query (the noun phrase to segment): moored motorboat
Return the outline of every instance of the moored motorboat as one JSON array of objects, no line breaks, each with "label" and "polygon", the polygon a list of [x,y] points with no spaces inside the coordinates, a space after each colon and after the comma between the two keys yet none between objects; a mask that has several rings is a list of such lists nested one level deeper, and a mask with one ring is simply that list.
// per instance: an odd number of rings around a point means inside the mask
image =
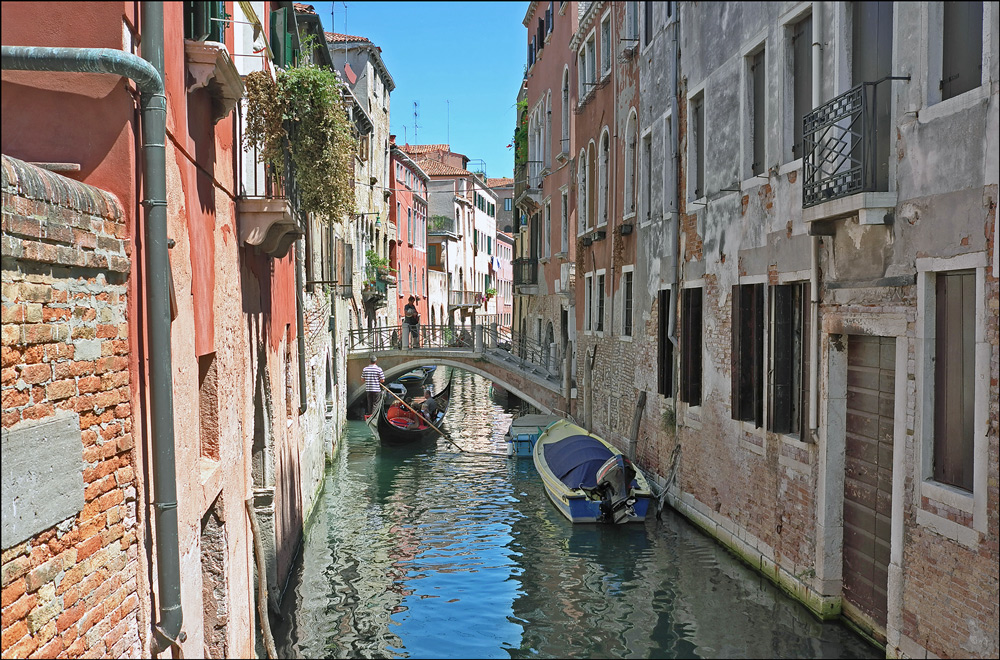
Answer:
[{"label": "moored motorboat", "polygon": [[548,496],[559,511],[574,523],[596,522],[613,523],[640,522],[645,519],[652,496],[649,486],[644,476],[621,452],[599,437],[566,420],[560,420],[545,427],[534,444],[533,459]]},{"label": "moored motorboat", "polygon": [[405,403],[398,398],[388,394],[378,417],[378,432],[383,444],[399,444],[420,441],[437,433],[434,427],[440,427],[450,400],[451,380],[443,389],[432,397],[437,404],[437,409],[430,420],[424,418],[419,412],[424,397],[415,398]]},{"label": "moored motorboat", "polygon": [[405,386],[408,391],[413,392],[420,392],[425,381],[430,374],[422,368],[417,368],[396,378],[395,382]]}]

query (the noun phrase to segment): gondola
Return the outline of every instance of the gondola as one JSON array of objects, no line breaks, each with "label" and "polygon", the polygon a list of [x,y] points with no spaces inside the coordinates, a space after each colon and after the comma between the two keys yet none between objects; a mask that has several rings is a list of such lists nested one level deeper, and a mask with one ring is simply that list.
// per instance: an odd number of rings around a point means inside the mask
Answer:
[{"label": "gondola", "polygon": [[[421,415],[417,414],[424,399],[419,397],[407,402],[413,410],[409,409],[395,397],[390,394],[384,393],[385,400],[378,416],[378,430],[381,441],[386,444],[401,444],[421,441],[438,433]],[[448,384],[439,392],[433,396],[439,408],[430,423],[439,428],[447,409],[450,398],[451,384],[450,379]]]}]

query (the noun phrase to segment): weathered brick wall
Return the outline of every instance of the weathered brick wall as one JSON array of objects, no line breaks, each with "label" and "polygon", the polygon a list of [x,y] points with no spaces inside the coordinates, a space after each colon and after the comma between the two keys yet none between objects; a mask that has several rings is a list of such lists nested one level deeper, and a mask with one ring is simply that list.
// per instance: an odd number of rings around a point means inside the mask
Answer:
[{"label": "weathered brick wall", "polygon": [[[79,513],[2,550],[2,657],[100,656],[135,657],[143,653],[140,631],[140,559],[135,450],[132,436],[128,360],[127,278],[130,266],[124,214],[116,199],[106,193],[4,156],[2,198],[2,423],[5,451],[10,437],[56,415],[78,415],[84,492]],[[4,493],[15,476],[4,473]]]}]

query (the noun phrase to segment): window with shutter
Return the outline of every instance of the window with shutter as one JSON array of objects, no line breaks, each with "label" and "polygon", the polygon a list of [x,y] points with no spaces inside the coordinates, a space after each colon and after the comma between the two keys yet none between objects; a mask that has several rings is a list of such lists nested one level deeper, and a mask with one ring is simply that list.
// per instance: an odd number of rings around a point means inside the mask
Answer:
[{"label": "window with shutter", "polygon": [[702,389],[702,288],[692,288],[682,290],[681,301],[681,366],[679,398],[693,407],[701,405]]},{"label": "window with shutter", "polygon": [[799,435],[804,427],[806,369],[805,352],[808,335],[808,316],[806,307],[809,297],[807,282],[771,286],[770,328],[771,332],[771,363],[770,430],[791,435]]},{"label": "window with shutter", "polygon": [[670,340],[669,313],[669,307],[672,290],[666,289],[658,292],[658,393],[667,398],[672,398],[674,395],[673,391],[674,347]]},{"label": "window with shutter", "polygon": [[732,388],[731,395],[732,415],[733,419],[753,422],[756,427],[763,427],[763,384],[764,284],[759,284],[737,285],[732,286],[731,369]]}]

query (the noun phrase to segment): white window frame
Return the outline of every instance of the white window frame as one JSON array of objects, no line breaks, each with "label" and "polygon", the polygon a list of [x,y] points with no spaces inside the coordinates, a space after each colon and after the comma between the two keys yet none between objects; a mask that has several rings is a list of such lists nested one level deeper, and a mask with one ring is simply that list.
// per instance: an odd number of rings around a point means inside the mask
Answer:
[{"label": "white window frame", "polygon": [[[600,24],[600,32],[601,42],[600,46],[601,54],[601,79],[611,74],[613,61],[612,50],[613,38],[611,20],[610,16],[611,12],[610,7],[602,16]],[[607,31],[605,36],[605,27]]]},{"label": "white window frame", "polygon": [[594,273],[586,273],[584,276],[584,308],[583,310],[584,324],[583,330],[585,335],[589,335],[593,334],[593,317],[592,319],[593,307]]},{"label": "white window frame", "polygon": [[568,255],[569,245],[569,229],[568,184],[560,187],[560,194],[561,208],[560,212],[561,216],[560,233],[560,253],[564,257]]},{"label": "white window frame", "polygon": [[587,230],[587,180],[589,177],[587,170],[588,166],[586,149],[581,149],[578,161],[577,184],[577,193],[578,197],[577,210],[577,236],[583,235]]},{"label": "white window frame", "polygon": [[[802,157],[795,158],[793,153],[795,116],[794,111],[795,79],[794,74],[794,45],[792,41],[794,26],[812,15],[812,3],[803,3],[785,14],[779,19],[781,39],[780,49],[782,78],[780,86],[779,117],[781,130],[779,144],[779,149],[781,164],[780,171],[802,168]],[[813,20],[813,30],[816,24]]]},{"label": "white window frame", "polygon": [[[971,515],[971,528],[917,507],[917,523],[970,548],[976,548],[988,530],[988,514],[987,510],[989,467],[988,421],[991,346],[987,335],[986,274],[988,258],[984,251],[947,258],[920,258],[916,259],[917,279],[917,322],[915,380],[917,384],[916,443],[917,455],[914,478],[918,489],[916,501],[920,502],[925,497]],[[936,274],[959,270],[974,270],[976,284],[974,405],[973,492],[969,492],[933,480],[934,430],[934,372],[936,313]]]},{"label": "white window frame", "polygon": [[552,229],[551,220],[551,198],[547,198],[544,203],[543,216],[542,256],[547,260],[551,255],[551,233]]},{"label": "white window frame", "polygon": [[[597,206],[594,226],[597,228],[606,226],[608,222],[608,217],[611,213],[610,204],[610,170],[611,140],[610,131],[606,125],[601,132],[597,150],[597,167],[598,171],[597,192]],[[607,141],[607,150],[604,146]]]},{"label": "white window frame", "polygon": [[[652,164],[655,157],[653,150],[653,127],[649,126],[641,135],[638,141],[638,146],[636,158],[638,173],[637,197],[636,210],[640,226],[645,225],[653,220],[653,199]],[[647,143],[650,153],[649,161],[645,158]]]},{"label": "white window frame", "polygon": [[[606,269],[597,269],[594,274],[594,292],[595,304],[592,305],[594,315],[592,327],[594,335],[598,337],[602,337],[609,332],[605,322],[607,314],[607,302],[605,296],[605,291],[607,284],[607,280]],[[600,313],[601,306],[599,303],[603,301],[605,309],[603,314]],[[598,319],[602,329],[598,331]],[[600,314],[602,318],[598,318]]]},{"label": "white window frame", "polygon": [[636,217],[638,205],[636,197],[638,192],[636,184],[637,175],[635,171],[638,163],[637,158],[639,145],[638,126],[638,115],[635,108],[630,108],[626,125],[624,150],[625,154],[624,171],[624,185],[622,197],[622,218],[626,220]]},{"label": "white window frame", "polygon": [[[979,86],[957,95],[949,99],[943,100],[939,86],[943,64],[943,2],[920,3],[921,24],[928,26],[926,57],[922,83],[927,108],[920,113],[920,121],[927,121],[938,116],[966,109],[989,97],[989,75],[992,65],[992,26],[995,12],[1000,10],[994,2],[983,2],[983,32],[982,77]],[[926,114],[934,107],[933,115]],[[943,103],[941,108],[935,107]]]},{"label": "white window frame", "polygon": [[[636,327],[635,322],[635,265],[623,265],[621,273],[621,301],[619,307],[621,311],[618,320],[619,325],[618,330],[619,338],[623,341],[632,342],[635,336]],[[625,335],[626,307],[626,274],[632,274],[632,288],[631,303],[632,323],[631,334]]]},{"label": "white window frame", "polygon": [[742,64],[740,74],[740,96],[742,100],[740,113],[741,135],[739,158],[739,178],[746,183],[741,186],[741,190],[759,183],[752,171],[753,153],[753,121],[754,117],[752,68],[754,58],[760,51],[764,51],[764,79],[765,83],[764,102],[764,124],[765,128],[764,145],[764,170],[760,176],[766,176],[768,159],[770,152],[766,133],[769,125],[767,85],[769,70],[769,55],[766,40],[766,30],[759,33],[745,43],[740,50]]},{"label": "white window frame", "polygon": [[707,160],[708,144],[707,139],[703,142],[705,153],[700,156],[705,159],[703,174],[705,181],[701,182],[703,189],[700,196],[696,197],[696,176],[691,175],[697,173],[698,159],[693,108],[696,101],[700,99],[703,110],[703,119],[704,125],[702,129],[706,136],[710,133],[708,129],[709,117],[707,110],[707,93],[705,81],[688,91],[687,100],[687,115],[688,119],[686,129],[688,142],[686,171],[689,173],[686,177],[686,193],[687,201],[704,204],[707,196],[707,185],[708,173]]}]

